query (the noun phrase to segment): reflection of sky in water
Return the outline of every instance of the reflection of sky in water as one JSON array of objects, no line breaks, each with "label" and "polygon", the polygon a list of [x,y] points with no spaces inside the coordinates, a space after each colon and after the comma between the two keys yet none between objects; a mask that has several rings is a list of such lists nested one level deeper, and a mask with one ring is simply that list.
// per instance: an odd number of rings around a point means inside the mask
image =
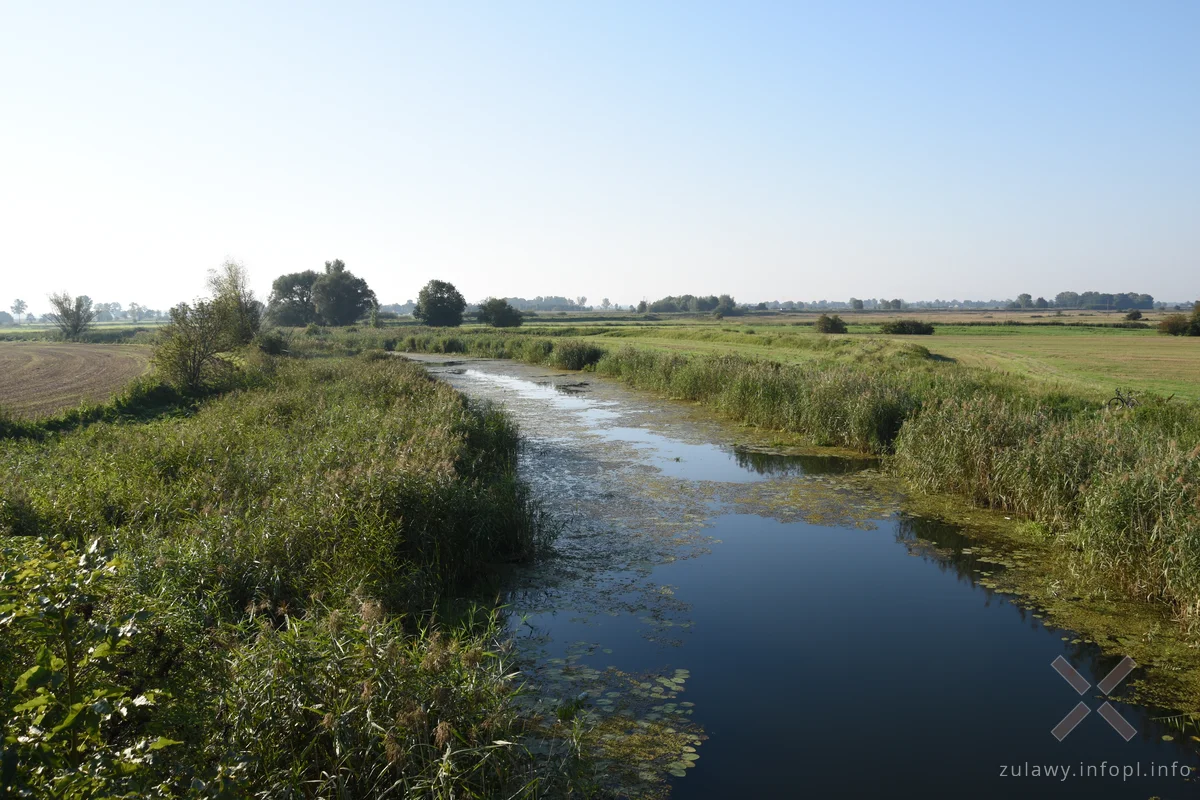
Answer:
[{"label": "reflection of sky in water", "polygon": [[[1106,798],[1194,797],[1195,784],[1169,779],[1055,781],[999,779],[1000,764],[1140,764],[1200,763],[1179,732],[1153,719],[1166,713],[1113,701],[1141,733],[1127,744],[1094,712],[1060,744],[1049,730],[1081,699],[1095,711],[1102,701],[1095,689],[1081,697],[1049,667],[1061,654],[1094,685],[1121,659],[1045,625],[1025,609],[977,583],[981,566],[969,552],[971,541],[945,523],[909,517],[884,520],[876,531],[855,531],[744,515],[722,515],[712,520],[718,543],[709,556],[655,566],[651,578],[688,604],[683,617],[651,619],[635,609],[615,615],[578,613],[569,607],[529,617],[528,624],[553,638],[550,654],[562,655],[573,642],[595,642],[605,649],[584,659],[599,670],[612,665],[624,670],[688,668],[692,674],[680,699],[696,703],[694,717],[709,735],[696,769],[674,784],[674,800],[721,800],[732,797]],[[914,552],[907,546],[925,542],[945,549],[941,554]],[[671,648],[646,635],[647,628],[683,643]]]},{"label": "reflection of sky in water", "polygon": [[470,368],[461,373],[466,377],[474,380],[497,385],[526,398],[543,402],[559,410],[583,414],[587,419],[597,421],[614,418],[618,415],[604,406],[616,406],[614,401],[597,401],[575,393],[558,391],[552,383],[540,383],[510,376],[494,374],[477,369]]},{"label": "reflection of sky in water", "polygon": [[[634,556],[653,520],[629,516],[631,506],[666,516],[677,498],[656,496],[617,460],[651,465],[679,483],[723,482],[720,492],[757,492],[765,481],[795,482],[797,487],[847,484],[837,475],[862,468],[863,461],[787,456],[682,439],[635,426],[649,410],[660,430],[671,430],[671,411],[634,393],[606,386],[601,399],[471,368],[455,385],[507,403],[504,391],[519,395],[522,430],[547,446],[533,452],[527,478],[563,508],[579,502],[586,513],[564,536],[561,560],[587,566],[556,586],[534,582],[510,593],[518,638],[536,633],[547,658],[561,658],[584,643],[592,644],[581,664],[657,674],[684,667],[692,671],[680,700],[695,703],[693,720],[708,733],[695,768],[672,785],[675,800],[716,800],[730,797],[1127,798],[1196,796],[1195,784],[1173,779],[1001,779],[1002,764],[1198,764],[1187,736],[1154,719],[1166,712],[1113,702],[1140,733],[1127,744],[1094,712],[1060,744],[1049,731],[1078,701],[1099,708],[1096,690],[1078,696],[1049,666],[1061,654],[1094,684],[1122,658],[1045,623],[1008,596],[983,585],[980,572],[1003,570],[978,556],[976,543],[959,529],[938,521],[883,513],[872,531],[731,512],[731,503],[701,503],[695,525],[714,539],[707,554],[675,560]],[[578,436],[564,435],[560,411],[580,422]],[[495,367],[512,373],[537,370],[504,363]],[[561,696],[575,696],[580,686],[565,685]]]},{"label": "reflection of sky in water", "polygon": [[747,468],[740,463],[735,452],[709,444],[688,444],[643,428],[623,427],[614,427],[593,432],[607,440],[631,444],[648,458],[648,462],[668,477],[691,480],[730,482],[751,482],[768,480],[770,476]]},{"label": "reflection of sky in water", "polygon": [[688,480],[738,483],[764,481],[772,477],[809,474],[842,473],[856,471],[867,465],[867,461],[814,456],[803,457],[733,449],[706,443],[688,443],[644,428],[611,425],[628,409],[616,410],[617,401],[602,401],[586,396],[586,384],[559,384],[549,381],[536,381],[469,368],[458,373],[471,380],[493,384],[529,400],[544,403],[558,410],[576,414],[593,425],[588,431],[608,441],[629,444],[642,454],[645,461],[668,477]]}]

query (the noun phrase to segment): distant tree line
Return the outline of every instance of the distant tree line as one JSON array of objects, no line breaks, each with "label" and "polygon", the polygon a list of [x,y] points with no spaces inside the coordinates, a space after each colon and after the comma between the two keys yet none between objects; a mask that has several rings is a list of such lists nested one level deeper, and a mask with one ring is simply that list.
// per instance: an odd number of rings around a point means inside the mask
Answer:
[{"label": "distant tree line", "polygon": [[696,296],[688,294],[677,296],[667,296],[654,301],[648,304],[643,303],[637,310],[658,313],[676,313],[680,312],[697,313],[703,313],[712,312],[726,316],[739,314],[742,310],[731,295],[725,294],[720,295]]},{"label": "distant tree line", "polygon": [[1151,295],[1142,293],[1122,293],[1112,294],[1090,291],[1082,293],[1066,292],[1061,292],[1054,297],[1054,308],[1105,309],[1123,310],[1134,309],[1154,309],[1154,300]]},{"label": "distant tree line", "polygon": [[516,297],[509,297],[499,298],[506,302],[515,309],[521,311],[545,311],[549,312],[562,311],[581,311],[588,310],[586,303],[587,299],[584,295],[576,298],[570,298],[559,296],[538,296],[531,299]]},{"label": "distant tree line", "polygon": [[[131,303],[125,308],[120,302],[102,303],[94,303],[88,295],[83,295],[71,298],[72,305],[78,298],[81,302],[81,308],[86,307],[90,313],[89,325],[95,322],[109,322],[127,320],[137,323],[146,320],[155,320],[164,319],[167,315],[163,312],[143,306],[137,303]],[[38,322],[55,324],[55,317],[61,317],[63,310],[52,302],[52,310],[40,316],[28,313],[28,304],[23,299],[17,299],[10,306],[11,314],[0,310],[0,325],[9,325]]]},{"label": "distant tree line", "polygon": [[847,301],[816,300],[807,302],[797,301],[769,301],[756,305],[767,310],[788,311],[860,310],[875,310],[894,311],[910,309],[1045,309],[1052,308],[1094,310],[1116,310],[1153,309],[1156,304],[1152,295],[1137,293],[1121,293],[1113,294],[1093,292],[1061,292],[1052,301],[1042,297],[1035,298],[1027,293],[1020,294],[1015,299],[967,300],[934,300],[908,301],[898,298],[863,299],[852,297]]}]

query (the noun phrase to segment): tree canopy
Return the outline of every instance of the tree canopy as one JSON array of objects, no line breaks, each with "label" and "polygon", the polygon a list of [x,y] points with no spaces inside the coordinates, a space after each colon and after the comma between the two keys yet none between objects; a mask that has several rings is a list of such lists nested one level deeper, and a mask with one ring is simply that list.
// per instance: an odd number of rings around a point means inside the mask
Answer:
[{"label": "tree canopy", "polygon": [[[233,346],[251,343],[261,327],[263,308],[249,287],[248,271],[238,261],[228,260],[217,269],[209,271],[208,285],[213,295],[211,302],[213,313],[222,317],[221,325]],[[130,304],[132,313],[136,304]]]},{"label": "tree canopy", "polygon": [[46,317],[59,328],[64,338],[70,340],[78,340],[91,326],[95,318],[96,314],[92,306],[92,299],[85,295],[72,297],[67,291],[49,295],[49,300],[53,311]]},{"label": "tree canopy", "polygon": [[498,328],[505,327],[516,327],[522,324],[522,313],[517,309],[513,307],[505,300],[501,298],[489,298],[481,304],[478,314],[479,321]]},{"label": "tree canopy", "polygon": [[428,325],[442,327],[455,327],[461,325],[466,304],[465,300],[452,283],[432,279],[420,291],[417,304],[413,313],[416,318]]},{"label": "tree canopy", "polygon": [[369,287],[365,280],[354,275],[348,270],[340,259],[325,262],[325,271],[314,283],[312,287],[313,306],[318,320],[324,324],[338,326],[351,325],[377,304],[376,295]]},{"label": "tree canopy", "polygon": [[324,273],[309,270],[281,275],[273,282],[267,313],[273,323],[281,326],[296,327],[314,323],[336,326],[351,325],[377,306],[376,296],[364,279],[358,277],[348,270],[341,259],[325,262]]},{"label": "tree canopy", "polygon": [[301,327],[317,321],[315,305],[313,299],[313,287],[321,276],[313,270],[283,274],[274,280],[268,303],[268,317],[274,324],[287,327]]}]

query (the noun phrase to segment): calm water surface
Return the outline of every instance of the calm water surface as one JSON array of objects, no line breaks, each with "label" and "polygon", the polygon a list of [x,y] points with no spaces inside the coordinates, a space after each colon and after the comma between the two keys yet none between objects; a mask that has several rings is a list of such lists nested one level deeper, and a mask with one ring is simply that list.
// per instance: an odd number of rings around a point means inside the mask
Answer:
[{"label": "calm water surface", "polygon": [[[1105,700],[1095,688],[1080,695],[1050,667],[1062,655],[1094,686],[1122,658],[1042,622],[1038,614],[983,584],[999,567],[980,558],[963,532],[940,521],[904,516],[888,493],[872,490],[872,462],[775,453],[710,420],[598,378],[508,362],[420,360],[469,396],[501,403],[516,419],[527,442],[521,470],[556,517],[568,521],[555,559],[510,576],[514,632],[540,665],[532,672],[561,680],[563,663],[591,674],[686,675],[675,710],[681,721],[700,726],[706,736],[684,778],[669,778],[674,799],[784,797],[1169,798],[1198,796],[1196,780],[1149,776],[1150,770],[1200,764],[1193,739],[1159,719],[1171,712],[1123,704],[1117,688],[1112,704],[1139,732],[1127,743],[1095,712]],[[1049,732],[1081,700],[1093,710],[1061,743]],[[613,711],[593,684],[587,700],[594,713]],[[1103,764],[1132,776],[1079,775]],[[1025,776],[1047,766],[1057,770],[1053,777]]]}]

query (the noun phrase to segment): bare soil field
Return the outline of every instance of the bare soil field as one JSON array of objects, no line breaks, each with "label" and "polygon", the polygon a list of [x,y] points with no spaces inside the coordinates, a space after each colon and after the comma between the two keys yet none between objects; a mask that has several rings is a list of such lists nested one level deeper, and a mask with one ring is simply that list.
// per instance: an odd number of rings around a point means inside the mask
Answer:
[{"label": "bare soil field", "polygon": [[103,402],[148,369],[150,349],[142,346],[102,345],[68,343],[0,342],[0,408],[18,417],[33,418],[47,416],[76,406],[85,401]]}]

